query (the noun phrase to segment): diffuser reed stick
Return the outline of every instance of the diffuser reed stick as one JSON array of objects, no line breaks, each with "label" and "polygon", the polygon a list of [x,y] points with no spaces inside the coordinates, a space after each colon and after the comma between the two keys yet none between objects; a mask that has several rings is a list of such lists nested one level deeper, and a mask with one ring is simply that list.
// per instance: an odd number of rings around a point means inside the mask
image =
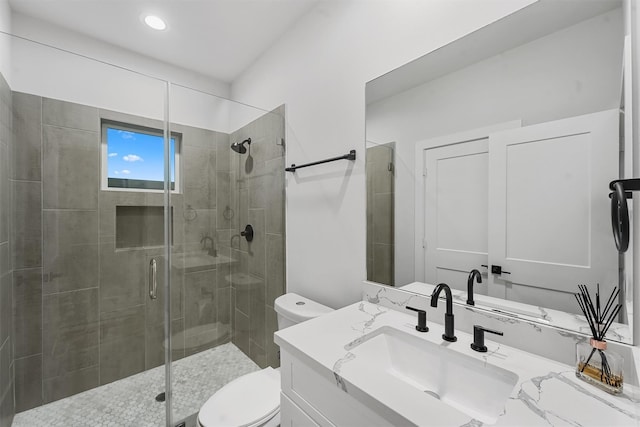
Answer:
[{"label": "diffuser reed stick", "polygon": [[[622,306],[615,303],[620,291],[616,286],[603,306],[601,303],[599,283],[596,288],[595,298],[592,297],[585,285],[578,285],[579,292],[574,295],[591,331],[592,336],[588,345],[580,343],[578,347],[578,360],[576,374],[579,377],[597,385],[611,393],[621,393],[623,384],[621,366],[621,357],[614,353],[606,351],[606,345],[605,336],[619,312]],[[600,356],[592,361],[594,354]]]}]

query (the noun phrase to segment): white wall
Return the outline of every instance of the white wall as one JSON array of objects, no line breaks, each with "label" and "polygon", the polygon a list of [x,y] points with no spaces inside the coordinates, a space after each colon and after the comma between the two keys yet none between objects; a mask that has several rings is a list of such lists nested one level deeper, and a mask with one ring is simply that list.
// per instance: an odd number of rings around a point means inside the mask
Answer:
[{"label": "white wall", "polygon": [[354,148],[359,152],[355,164],[343,161],[301,170],[293,174],[287,174],[287,277],[288,289],[333,307],[341,307],[361,298],[361,283],[365,278],[365,185],[364,164],[365,136],[365,83],[374,78],[529,4],[533,0],[487,0],[480,2],[472,0],[451,1],[447,0],[383,0],[378,1],[352,0],[335,2],[322,2],[232,84],[231,97],[236,100],[270,108],[287,103],[287,163],[304,163],[343,154]]},{"label": "white wall", "polygon": [[[157,119],[164,118],[165,80],[171,81],[197,90],[175,87],[172,92],[171,107],[171,120],[183,124],[225,132],[229,132],[229,102],[223,98],[228,98],[230,89],[228,84],[185,69],[134,53],[109,44],[27,16],[13,13],[13,34],[45,44],[40,44],[17,38],[11,39],[12,57],[12,90],[84,104]],[[216,95],[221,99],[198,91]]]},{"label": "white wall", "polygon": [[396,286],[414,282],[414,170],[415,143],[426,139],[514,120],[521,119],[524,126],[616,108],[620,105],[623,39],[624,33],[622,12],[619,8],[452,73],[396,95],[367,106],[367,139],[375,141],[397,141],[396,190],[396,260]]},{"label": "white wall", "polygon": [[[11,68],[10,64],[11,50],[11,44],[9,38],[4,35],[0,35],[0,72],[11,86]],[[12,20],[11,11],[8,0],[0,0],[0,31],[10,33],[12,29]]]}]

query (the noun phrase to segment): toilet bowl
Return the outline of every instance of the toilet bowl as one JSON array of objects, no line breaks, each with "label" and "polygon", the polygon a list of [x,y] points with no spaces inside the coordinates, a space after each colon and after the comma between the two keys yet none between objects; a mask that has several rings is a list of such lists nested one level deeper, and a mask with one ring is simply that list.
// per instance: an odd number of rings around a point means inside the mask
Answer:
[{"label": "toilet bowl", "polygon": [[[201,408],[198,414],[198,427],[218,427],[222,426],[245,427],[275,427],[280,425],[280,373],[278,369],[266,368],[240,377],[227,384],[211,396]],[[293,293],[288,293],[276,298],[274,305],[278,321],[278,328],[282,329],[332,311],[332,309],[323,305]]]}]

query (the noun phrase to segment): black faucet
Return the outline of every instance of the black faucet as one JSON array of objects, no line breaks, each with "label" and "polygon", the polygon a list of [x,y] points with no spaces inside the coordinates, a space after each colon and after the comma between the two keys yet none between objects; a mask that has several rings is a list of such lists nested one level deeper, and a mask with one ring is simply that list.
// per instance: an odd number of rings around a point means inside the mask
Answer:
[{"label": "black faucet", "polygon": [[478,278],[477,279],[477,283],[482,283],[481,273],[477,269],[473,269],[469,274],[467,284],[467,290],[468,294],[466,304],[474,306],[475,304],[473,296],[473,289],[474,279]]},{"label": "black faucet", "polygon": [[457,337],[454,334],[454,325],[453,304],[451,291],[449,286],[445,283],[441,283],[436,286],[431,296],[431,307],[437,307],[438,300],[440,292],[443,290],[445,291],[446,301],[445,328],[445,332],[442,336],[443,339],[450,342],[454,342],[457,341]]},{"label": "black faucet", "polygon": [[484,344],[484,332],[489,332],[503,337],[503,332],[489,329],[483,327],[479,325],[474,325],[474,342],[470,346],[474,351],[481,352],[487,352],[487,348]]}]

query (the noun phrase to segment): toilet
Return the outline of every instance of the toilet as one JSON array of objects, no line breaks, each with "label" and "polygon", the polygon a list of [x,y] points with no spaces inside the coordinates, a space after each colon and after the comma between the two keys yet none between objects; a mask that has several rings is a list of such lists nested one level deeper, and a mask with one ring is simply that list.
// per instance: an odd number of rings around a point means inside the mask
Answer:
[{"label": "toilet", "polygon": [[[268,367],[262,370],[250,373],[236,379],[225,385],[206,401],[198,413],[198,427],[218,427],[222,426],[245,427],[275,427],[280,425],[280,373],[278,368]],[[323,305],[293,293],[286,293],[275,300],[274,307],[277,314],[278,329],[282,329],[319,316],[334,310]]]}]

